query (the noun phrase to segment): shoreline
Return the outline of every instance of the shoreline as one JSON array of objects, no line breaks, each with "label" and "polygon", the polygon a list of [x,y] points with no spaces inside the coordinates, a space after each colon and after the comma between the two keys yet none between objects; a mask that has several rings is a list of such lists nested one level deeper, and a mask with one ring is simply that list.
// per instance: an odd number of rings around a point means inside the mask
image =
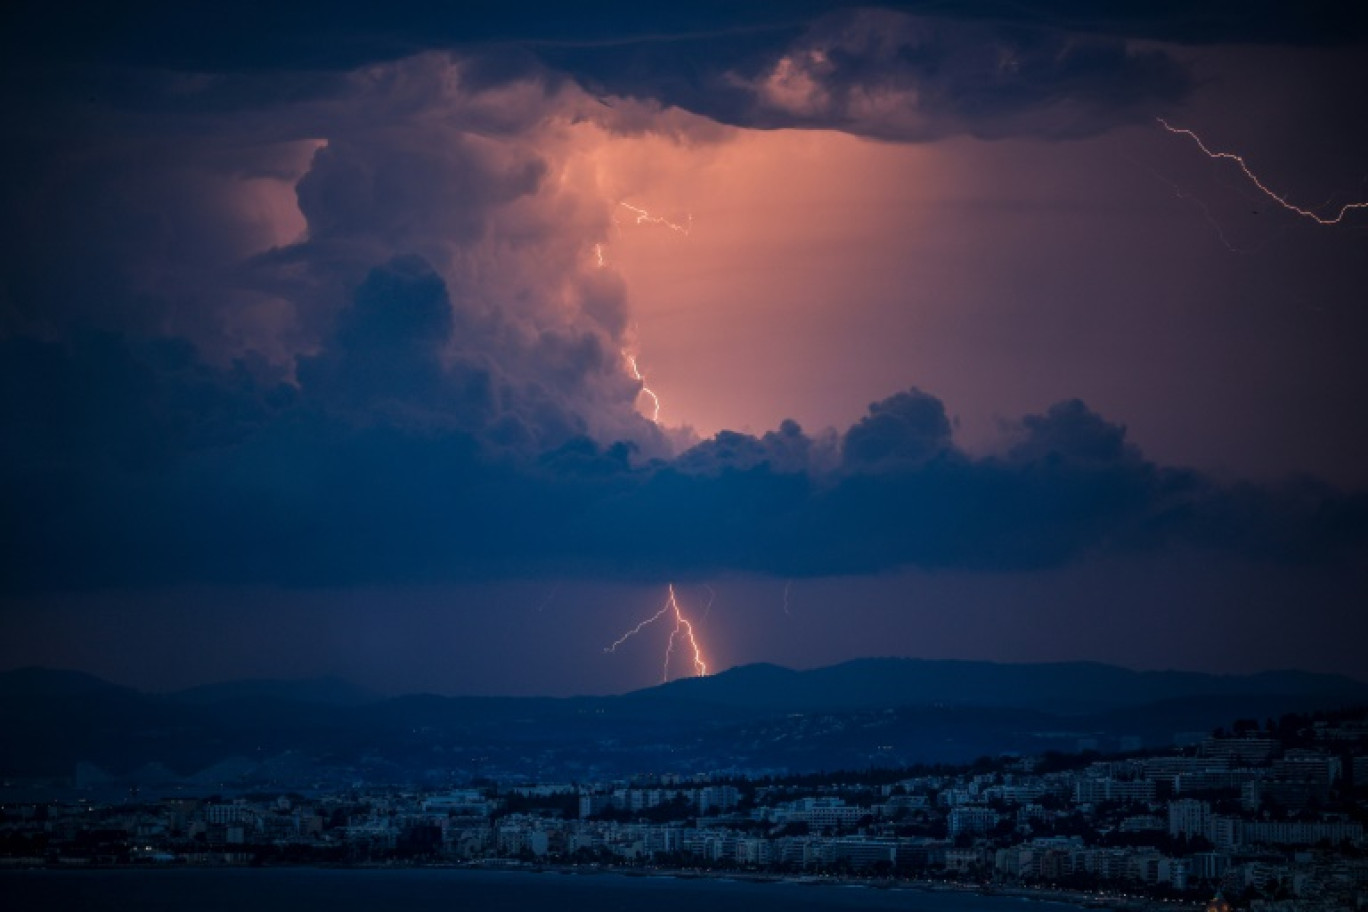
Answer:
[{"label": "shoreline", "polygon": [[581,877],[613,876],[628,879],[654,878],[680,880],[730,881],[751,884],[781,884],[827,888],[859,887],[872,890],[1010,898],[1072,906],[1080,909],[1122,912],[1198,912],[1205,907],[1203,901],[1163,900],[1127,894],[1085,892],[1052,887],[963,883],[938,880],[712,870],[684,868],[615,866],[598,863],[539,863],[508,859],[492,859],[475,861],[395,864],[263,864],[167,862],[140,864],[0,864],[0,875],[6,872],[159,871],[223,871],[269,870],[398,871],[409,870],[475,872],[495,874],[552,874]]},{"label": "shoreline", "polygon": [[[908,879],[747,871],[724,871],[684,868],[645,868],[594,864],[580,865],[491,860],[466,863],[406,866],[417,868],[456,869],[516,873],[556,873],[569,876],[614,875],[624,877],[655,877],[685,880],[721,880],[760,884],[781,883],[819,887],[860,887],[877,890],[1007,897],[1033,901],[1071,905],[1086,909],[1131,910],[1135,912],[1189,912],[1205,908],[1204,900],[1164,900],[1122,893],[1077,891],[1054,887],[1034,887],[1022,885],[977,884],[925,879]],[[405,866],[338,866],[365,869]]]}]

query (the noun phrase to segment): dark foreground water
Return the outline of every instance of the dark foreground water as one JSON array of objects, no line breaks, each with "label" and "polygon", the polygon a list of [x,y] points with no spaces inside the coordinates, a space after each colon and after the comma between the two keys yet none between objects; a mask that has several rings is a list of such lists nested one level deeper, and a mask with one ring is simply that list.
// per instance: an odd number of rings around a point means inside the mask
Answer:
[{"label": "dark foreground water", "polygon": [[525,910],[657,912],[831,912],[835,910],[897,910],[921,912],[1077,912],[1077,907],[1010,897],[867,888],[857,886],[735,882],[730,880],[624,876],[610,873],[576,874],[437,869],[350,870],[340,869],[282,868],[278,869],[209,869],[54,871],[9,871],[0,873],[0,905],[9,912],[80,910],[84,912],[209,912],[245,910],[249,912],[380,912],[384,910],[462,912],[469,910]]}]

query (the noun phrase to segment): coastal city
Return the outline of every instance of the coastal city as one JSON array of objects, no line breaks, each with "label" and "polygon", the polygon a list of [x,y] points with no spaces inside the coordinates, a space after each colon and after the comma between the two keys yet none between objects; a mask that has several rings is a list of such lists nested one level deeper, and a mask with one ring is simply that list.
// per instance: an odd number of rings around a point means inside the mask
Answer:
[{"label": "coastal city", "polygon": [[276,791],[263,787],[201,795],[87,797],[74,787],[61,800],[5,802],[0,823],[0,863],[9,868],[48,867],[283,865],[447,865],[776,878],[1018,893],[1137,908],[1160,902],[1201,909],[1215,895],[1232,908],[1277,912],[1368,909],[1368,710],[1239,721],[1181,748],[1104,756],[1092,751],[979,759],[974,764],[795,775],[776,770],[641,776],[606,782],[531,782],[516,776],[487,778],[436,788],[358,781],[348,788]]}]

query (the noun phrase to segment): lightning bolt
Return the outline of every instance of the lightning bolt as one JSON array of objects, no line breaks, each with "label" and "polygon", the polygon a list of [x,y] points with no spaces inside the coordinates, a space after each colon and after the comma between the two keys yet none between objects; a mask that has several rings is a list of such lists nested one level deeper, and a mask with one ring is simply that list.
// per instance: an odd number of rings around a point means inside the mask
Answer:
[{"label": "lightning bolt", "polygon": [[1249,248],[1239,247],[1232,243],[1221,224],[1215,217],[1206,203],[1198,197],[1183,190],[1178,183],[1166,177],[1153,168],[1142,164],[1133,158],[1128,158],[1136,167],[1144,169],[1156,179],[1169,187],[1178,198],[1192,203],[1197,207],[1224,247],[1234,254],[1249,254],[1255,252],[1257,248]]},{"label": "lightning bolt", "polygon": [[704,587],[708,590],[709,598],[704,608],[703,617],[706,618],[710,615],[711,609],[717,597],[717,592],[710,584],[704,584]]},{"label": "lightning bolt", "polygon": [[547,606],[557,594],[560,588],[560,584],[558,581],[540,602],[536,609],[539,612],[543,612]]},{"label": "lightning bolt", "polygon": [[1326,226],[1339,224],[1351,210],[1368,208],[1368,200],[1344,204],[1333,218],[1326,218],[1313,211],[1297,206],[1265,185],[1249,167],[1242,156],[1234,153],[1212,151],[1196,133],[1189,129],[1172,126],[1162,118],[1156,118],[1157,122],[1170,133],[1185,135],[1191,138],[1203,153],[1212,159],[1229,160],[1235,162],[1250,182],[1260,191],[1288,211]]},{"label": "lightning bolt", "polygon": [[[624,201],[619,201],[618,205],[632,213],[636,224],[660,225],[687,237],[691,232],[693,221],[692,213],[688,217],[686,223],[682,224],[674,222],[663,216],[652,215],[649,210],[632,205]],[[659,424],[661,405],[660,397],[649,386],[640,370],[635,356],[625,350],[621,353],[630,368],[633,378],[640,383],[640,392],[650,398],[652,405],[651,421]],[[594,249],[598,267],[606,266],[603,244],[595,244]]]},{"label": "lightning bolt", "polygon": [[596,265],[598,268],[602,268],[606,266],[606,261],[604,253],[605,249],[603,243],[596,243],[594,246],[594,251],[596,259]]},{"label": "lightning bolt", "polygon": [[786,616],[791,616],[790,605],[790,592],[792,584],[792,580],[786,580],[783,591],[783,610]]},{"label": "lightning bolt", "polygon": [[677,599],[672,583],[668,587],[668,597],[664,606],[652,616],[640,622],[621,636],[603,651],[611,653],[644,629],[672,612],[675,623],[669,635],[663,664],[662,683],[668,683],[670,664],[675,647],[676,640],[681,638],[687,641],[693,653],[692,661],[696,676],[707,676],[707,665],[692,624],[684,615]]},{"label": "lightning bolt", "polygon": [[641,391],[651,399],[653,404],[653,413],[650,419],[655,423],[659,423],[661,404],[659,397],[646,383],[645,377],[641,374],[634,356],[624,350],[623,355],[630,367],[634,378],[641,384]]},{"label": "lightning bolt", "polygon": [[619,206],[625,208],[634,214],[636,224],[651,224],[664,226],[687,237],[691,232],[693,220],[692,215],[689,215],[686,223],[682,225],[660,216],[653,216],[648,210],[631,205],[625,202],[619,202]]}]

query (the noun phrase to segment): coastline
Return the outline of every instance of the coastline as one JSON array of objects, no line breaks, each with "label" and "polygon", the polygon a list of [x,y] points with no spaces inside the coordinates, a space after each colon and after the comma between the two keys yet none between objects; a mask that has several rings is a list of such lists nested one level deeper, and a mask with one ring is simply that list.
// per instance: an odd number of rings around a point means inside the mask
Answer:
[{"label": "coastline", "polygon": [[781,883],[820,887],[860,887],[877,890],[1009,898],[1066,905],[1093,910],[1104,909],[1122,912],[1199,912],[1206,906],[1202,900],[1164,900],[1130,894],[1101,891],[1087,892],[1054,887],[1035,887],[1023,885],[981,884],[925,879],[876,878],[855,876],[800,874],[659,867],[632,867],[595,864],[543,864],[513,860],[487,860],[467,863],[400,866],[338,866],[359,868],[412,867],[536,873],[556,873],[575,876],[613,875],[631,878],[655,877],[682,880],[716,880],[760,884]]},{"label": "coastline", "polygon": [[1198,912],[1205,907],[1201,901],[1163,900],[1130,894],[1105,892],[1087,892],[1050,887],[968,883],[923,879],[876,878],[853,876],[731,871],[686,868],[617,866],[598,863],[539,863],[510,859],[489,859],[462,863],[376,864],[213,864],[166,863],[142,865],[104,865],[90,864],[57,866],[42,864],[0,866],[0,875],[42,872],[78,875],[83,872],[153,872],[314,871],[399,872],[407,870],[435,872],[441,871],[517,875],[558,875],[583,878],[610,877],[631,880],[649,879],[766,885],[776,884],[820,888],[858,888],[881,892],[1011,899],[1091,910],[1112,910],[1116,912]]}]

